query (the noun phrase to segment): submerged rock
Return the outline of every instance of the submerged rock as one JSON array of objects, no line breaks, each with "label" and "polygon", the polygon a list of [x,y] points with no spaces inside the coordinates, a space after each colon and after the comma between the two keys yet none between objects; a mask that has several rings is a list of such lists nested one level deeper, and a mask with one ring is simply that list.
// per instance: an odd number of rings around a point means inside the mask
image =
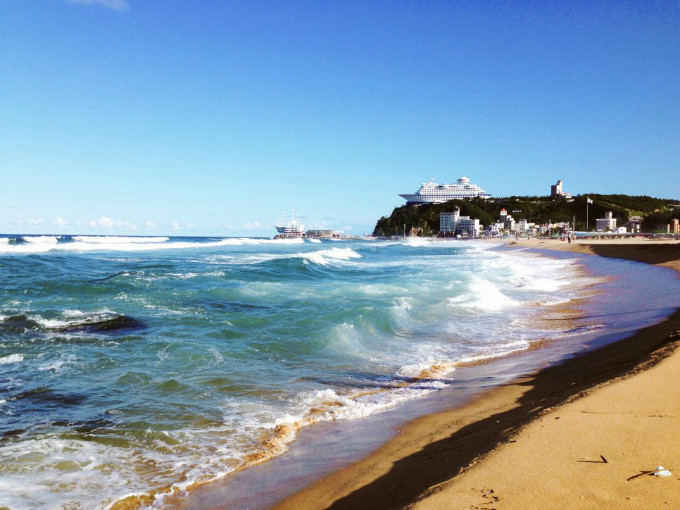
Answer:
[{"label": "submerged rock", "polygon": [[134,318],[123,315],[117,316],[106,316],[93,320],[84,321],[57,327],[50,330],[61,332],[110,332],[124,330],[136,330],[146,327],[144,323]]},{"label": "submerged rock", "polygon": [[107,314],[98,314],[84,317],[78,320],[64,321],[60,320],[52,321],[41,318],[35,319],[25,315],[17,315],[4,318],[0,323],[0,333],[8,333],[12,334],[44,331],[62,333],[73,332],[102,333],[137,330],[147,327],[144,323],[135,318],[123,315]]}]

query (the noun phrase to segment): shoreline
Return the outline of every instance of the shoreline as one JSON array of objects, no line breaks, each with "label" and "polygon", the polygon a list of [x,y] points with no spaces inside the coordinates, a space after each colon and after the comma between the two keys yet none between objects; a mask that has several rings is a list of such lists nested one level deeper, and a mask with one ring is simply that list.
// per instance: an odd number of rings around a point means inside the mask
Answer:
[{"label": "shoreline", "polygon": [[[528,508],[535,507],[535,493],[551,494],[555,491],[550,478],[560,478],[549,468],[516,477],[517,469],[525,473],[533,458],[547,459],[548,466],[560,465],[555,452],[532,448],[532,441],[523,436],[533,427],[557,423],[566,406],[575,405],[613,385],[635,379],[637,374],[650,374],[649,368],[671,359],[680,366],[680,354],[671,355],[680,339],[680,311],[676,310],[669,318],[619,341],[577,356],[483,393],[464,406],[421,417],[404,426],[398,435],[369,456],[328,476],[273,506],[271,510],[314,509],[353,510],[380,508],[431,510],[438,508]],[[548,238],[504,242],[509,249],[560,250],[631,260],[669,267],[680,273],[680,243],[669,241],[618,241],[614,240],[568,243]],[[600,508],[604,502],[595,503],[598,489],[587,481],[580,486],[587,487],[590,498],[584,496],[585,508]],[[595,460],[571,461],[577,468],[597,463],[598,455],[591,454]],[[562,503],[572,507],[571,494],[579,486],[574,482]],[[578,423],[569,429],[566,440],[582,432]],[[611,441],[606,432],[607,423],[600,423],[603,444]],[[645,468],[654,469],[656,465],[633,468],[633,475]],[[493,464],[494,457],[505,454],[502,462]],[[529,453],[517,454],[521,444]],[[674,492],[680,502],[680,483]],[[680,443],[670,438],[666,447]],[[640,500],[649,504],[651,495]],[[677,460],[673,465],[680,464],[680,451]],[[494,485],[503,486],[501,493]],[[610,493],[603,486],[601,493]],[[666,443],[662,434],[658,440]]]}]

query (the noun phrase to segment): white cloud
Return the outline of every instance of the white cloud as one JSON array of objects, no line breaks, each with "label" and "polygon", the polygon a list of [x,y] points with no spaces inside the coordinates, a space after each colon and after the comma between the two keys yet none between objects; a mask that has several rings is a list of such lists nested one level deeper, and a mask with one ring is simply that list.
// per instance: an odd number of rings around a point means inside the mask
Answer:
[{"label": "white cloud", "polygon": [[242,229],[247,231],[250,230],[257,230],[261,228],[261,225],[259,221],[253,221],[255,222],[250,222],[244,223],[241,227]]},{"label": "white cloud", "polygon": [[17,220],[16,223],[20,225],[25,225],[23,224],[32,225],[42,225],[45,223],[44,219],[40,218],[32,218],[34,219],[22,220]]},{"label": "white cloud", "polygon": [[126,0],[68,0],[70,3],[82,5],[97,5],[115,10],[122,12],[128,10],[129,6]]},{"label": "white cloud", "polygon": [[61,227],[68,225],[68,221],[62,218],[63,217],[59,217],[54,220],[54,224]]},{"label": "white cloud", "polygon": [[185,230],[189,230],[194,228],[194,226],[192,222],[181,223],[177,221],[172,221],[172,226],[173,230],[178,231]]},{"label": "white cloud", "polygon": [[138,227],[134,224],[126,221],[116,221],[111,218],[107,217],[100,217],[98,220],[89,222],[89,226],[94,228],[96,227],[100,227],[109,229],[114,228],[130,230],[136,231]]}]

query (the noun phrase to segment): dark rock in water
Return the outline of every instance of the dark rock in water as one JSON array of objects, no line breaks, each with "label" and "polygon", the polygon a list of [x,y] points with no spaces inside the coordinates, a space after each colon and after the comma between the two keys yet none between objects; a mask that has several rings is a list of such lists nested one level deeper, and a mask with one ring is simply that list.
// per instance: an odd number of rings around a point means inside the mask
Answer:
[{"label": "dark rock in water", "polygon": [[17,315],[5,318],[0,324],[0,330],[10,333],[20,333],[32,330],[36,330],[40,328],[37,322],[28,318],[26,315]]},{"label": "dark rock in water", "polygon": [[111,428],[115,425],[112,421],[105,419],[100,418],[83,421],[81,420],[53,420],[49,423],[51,427],[62,427],[67,428],[79,434],[89,434],[104,429]]},{"label": "dark rock in water", "polygon": [[0,432],[0,438],[3,439],[15,438],[20,436],[26,432],[26,430],[24,429],[11,429],[4,431]]},{"label": "dark rock in water", "polygon": [[0,333],[8,333],[12,334],[44,331],[47,332],[66,333],[70,332],[103,333],[138,330],[147,327],[144,323],[134,318],[123,315],[107,314],[97,314],[76,321],[63,323],[56,325],[43,325],[25,315],[10,316],[0,322]]},{"label": "dark rock in water", "polygon": [[143,322],[131,317],[122,315],[120,316],[109,316],[103,317],[97,320],[80,322],[63,326],[53,329],[53,331],[64,332],[88,332],[92,333],[103,332],[111,332],[125,330],[135,330],[147,327]]},{"label": "dark rock in water", "polygon": [[83,394],[63,392],[58,392],[50,388],[44,387],[31,389],[18,394],[14,399],[18,401],[25,400],[29,400],[36,404],[42,404],[51,407],[75,406],[80,404],[88,398]]}]

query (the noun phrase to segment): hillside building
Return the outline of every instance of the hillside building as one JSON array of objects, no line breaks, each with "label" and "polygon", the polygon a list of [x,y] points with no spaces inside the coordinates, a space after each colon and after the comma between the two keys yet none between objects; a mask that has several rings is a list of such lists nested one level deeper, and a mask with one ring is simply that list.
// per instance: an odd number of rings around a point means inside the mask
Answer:
[{"label": "hillside building", "polygon": [[563,184],[562,180],[558,180],[556,184],[551,186],[551,197],[554,199],[571,199],[571,195],[563,191]]}]

